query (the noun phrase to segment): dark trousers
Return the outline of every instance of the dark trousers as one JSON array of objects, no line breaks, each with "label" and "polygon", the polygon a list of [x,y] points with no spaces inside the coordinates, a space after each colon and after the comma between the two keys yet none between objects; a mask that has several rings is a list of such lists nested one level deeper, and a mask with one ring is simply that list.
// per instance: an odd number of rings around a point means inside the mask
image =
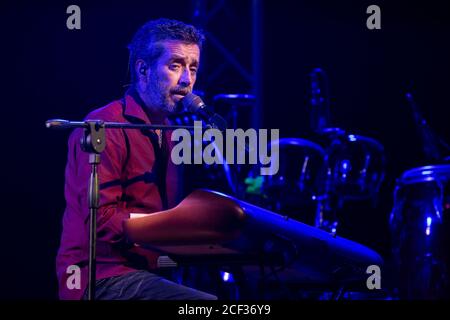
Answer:
[{"label": "dark trousers", "polygon": [[[217,300],[216,296],[181,285],[144,270],[131,272],[124,275],[98,280],[96,283],[96,289],[95,296],[97,300]],[[83,298],[87,300],[87,289]]]}]

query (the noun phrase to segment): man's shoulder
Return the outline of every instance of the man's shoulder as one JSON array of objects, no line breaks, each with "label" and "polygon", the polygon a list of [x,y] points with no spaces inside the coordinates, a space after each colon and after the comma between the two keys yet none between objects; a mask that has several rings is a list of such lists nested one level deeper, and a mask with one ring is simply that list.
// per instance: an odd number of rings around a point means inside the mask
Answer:
[{"label": "man's shoulder", "polygon": [[[100,120],[112,122],[122,122],[126,120],[123,117],[123,106],[121,100],[115,100],[104,106],[93,110],[86,115],[85,120]],[[69,143],[73,144],[74,143],[78,143],[79,139],[83,134],[83,130],[80,128],[74,129],[70,135],[69,139]]]},{"label": "man's shoulder", "polygon": [[123,105],[121,100],[115,100],[104,106],[93,110],[84,118],[87,120],[93,120],[116,121],[122,121],[123,119]]}]

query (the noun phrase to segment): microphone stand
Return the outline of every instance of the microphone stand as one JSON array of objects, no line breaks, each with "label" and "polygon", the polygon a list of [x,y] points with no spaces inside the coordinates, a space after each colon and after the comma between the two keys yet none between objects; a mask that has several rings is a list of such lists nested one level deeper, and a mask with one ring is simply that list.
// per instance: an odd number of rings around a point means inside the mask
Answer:
[{"label": "microphone stand", "polygon": [[56,129],[84,128],[84,133],[80,143],[83,151],[89,153],[89,163],[91,166],[91,173],[89,181],[88,194],[88,203],[90,219],[89,220],[89,251],[88,274],[88,300],[95,301],[96,264],[96,220],[99,207],[99,194],[98,171],[98,166],[100,163],[100,154],[104,151],[106,144],[105,128],[118,129],[157,129],[161,130],[184,129],[192,129],[199,128],[194,126],[166,125],[132,124],[128,123],[106,122],[99,120],[73,121],[58,119],[46,120],[46,127]]}]

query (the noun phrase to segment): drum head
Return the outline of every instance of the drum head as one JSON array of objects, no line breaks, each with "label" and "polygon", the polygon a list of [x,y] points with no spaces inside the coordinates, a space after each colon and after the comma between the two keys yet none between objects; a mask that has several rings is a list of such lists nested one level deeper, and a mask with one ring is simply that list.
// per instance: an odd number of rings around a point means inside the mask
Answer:
[{"label": "drum head", "polygon": [[429,165],[408,170],[408,171],[404,172],[400,179],[400,183],[404,184],[408,184],[417,183],[436,180],[445,181],[450,181],[450,165]]}]

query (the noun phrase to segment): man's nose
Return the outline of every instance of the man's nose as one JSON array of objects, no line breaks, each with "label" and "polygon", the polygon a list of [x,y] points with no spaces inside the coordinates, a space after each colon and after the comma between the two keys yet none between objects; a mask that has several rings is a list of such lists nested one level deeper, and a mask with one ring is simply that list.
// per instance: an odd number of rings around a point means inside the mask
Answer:
[{"label": "man's nose", "polygon": [[190,86],[192,82],[192,80],[190,72],[188,68],[186,68],[181,75],[179,82],[181,86],[186,87]]}]

